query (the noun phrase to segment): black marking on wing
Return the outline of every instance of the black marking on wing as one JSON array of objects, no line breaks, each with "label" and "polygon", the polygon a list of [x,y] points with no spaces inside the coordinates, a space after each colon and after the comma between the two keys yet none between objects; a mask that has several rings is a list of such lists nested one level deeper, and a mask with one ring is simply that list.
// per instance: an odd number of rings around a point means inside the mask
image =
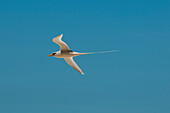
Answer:
[{"label": "black marking on wing", "polygon": [[74,52],[72,50],[61,50],[61,53],[63,53]]}]

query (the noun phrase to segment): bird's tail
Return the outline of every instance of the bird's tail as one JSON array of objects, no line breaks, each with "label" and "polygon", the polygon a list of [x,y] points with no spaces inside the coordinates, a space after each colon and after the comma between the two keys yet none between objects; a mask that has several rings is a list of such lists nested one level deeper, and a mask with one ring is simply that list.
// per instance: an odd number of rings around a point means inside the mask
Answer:
[{"label": "bird's tail", "polygon": [[121,50],[110,50],[112,51],[107,51],[95,52],[84,53],[80,53],[80,55],[91,54],[100,53],[104,53],[115,52],[119,52]]}]

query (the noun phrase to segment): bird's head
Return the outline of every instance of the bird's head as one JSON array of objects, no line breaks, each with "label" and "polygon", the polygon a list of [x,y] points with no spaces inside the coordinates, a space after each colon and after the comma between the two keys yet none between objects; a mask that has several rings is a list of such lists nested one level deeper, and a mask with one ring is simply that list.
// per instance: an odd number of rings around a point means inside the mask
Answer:
[{"label": "bird's head", "polygon": [[48,57],[56,55],[55,51],[54,53],[48,55]]}]

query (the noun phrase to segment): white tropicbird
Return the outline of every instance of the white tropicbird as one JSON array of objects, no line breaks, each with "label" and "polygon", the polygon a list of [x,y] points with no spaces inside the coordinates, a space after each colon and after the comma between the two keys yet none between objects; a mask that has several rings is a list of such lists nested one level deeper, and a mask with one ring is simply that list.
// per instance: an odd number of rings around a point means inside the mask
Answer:
[{"label": "white tropicbird", "polygon": [[109,51],[97,52],[83,53],[74,52],[71,50],[69,48],[67,44],[60,39],[63,37],[63,34],[62,34],[58,36],[53,39],[53,42],[59,45],[60,46],[60,50],[56,52],[51,53],[53,54],[48,55],[48,57],[53,56],[59,58],[64,58],[65,61],[72,67],[77,71],[84,75],[84,73],[82,71],[74,61],[73,58],[75,56],[83,55],[88,54],[100,53],[113,52],[118,51],[116,50]]}]

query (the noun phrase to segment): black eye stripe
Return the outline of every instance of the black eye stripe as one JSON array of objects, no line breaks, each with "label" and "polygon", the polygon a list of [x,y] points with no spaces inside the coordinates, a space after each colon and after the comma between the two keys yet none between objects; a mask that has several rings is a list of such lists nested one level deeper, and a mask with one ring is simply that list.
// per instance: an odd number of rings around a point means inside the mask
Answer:
[{"label": "black eye stripe", "polygon": [[55,55],[57,53],[52,53],[52,55]]}]

